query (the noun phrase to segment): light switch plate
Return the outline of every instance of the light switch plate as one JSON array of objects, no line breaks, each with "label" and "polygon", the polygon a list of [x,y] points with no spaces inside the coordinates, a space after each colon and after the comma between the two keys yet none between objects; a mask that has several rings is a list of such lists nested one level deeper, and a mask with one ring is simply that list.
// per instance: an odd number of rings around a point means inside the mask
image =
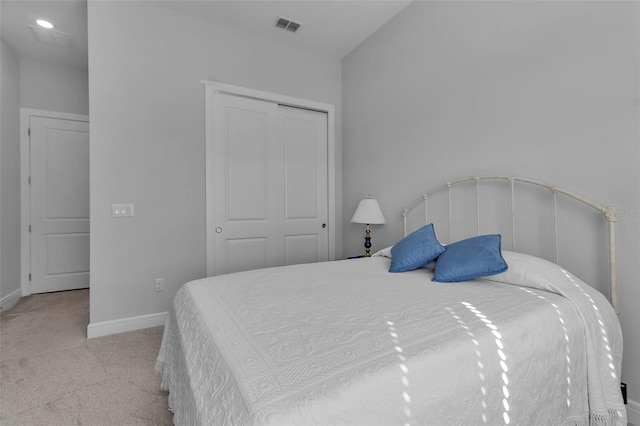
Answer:
[{"label": "light switch plate", "polygon": [[127,203],[129,204],[112,204],[112,217],[133,217],[134,215],[134,207],[132,203]]}]

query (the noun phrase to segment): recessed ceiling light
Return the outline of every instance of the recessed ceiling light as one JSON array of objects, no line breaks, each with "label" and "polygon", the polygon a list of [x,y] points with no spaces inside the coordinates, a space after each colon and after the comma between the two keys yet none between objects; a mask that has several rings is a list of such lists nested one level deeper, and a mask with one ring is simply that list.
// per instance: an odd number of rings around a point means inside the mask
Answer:
[{"label": "recessed ceiling light", "polygon": [[51,29],[55,26],[53,24],[48,21],[41,19],[37,19],[36,22],[39,26],[47,29]]}]

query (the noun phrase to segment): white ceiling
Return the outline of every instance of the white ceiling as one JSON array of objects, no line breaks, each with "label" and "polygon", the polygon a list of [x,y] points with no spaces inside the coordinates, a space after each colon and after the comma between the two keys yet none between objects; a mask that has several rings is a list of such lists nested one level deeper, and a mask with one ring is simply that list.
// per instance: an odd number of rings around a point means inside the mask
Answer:
[{"label": "white ceiling", "polygon": [[[266,37],[320,53],[341,58],[349,52],[409,4],[410,0],[188,0],[162,0],[153,1],[156,5],[215,23],[234,27],[261,37]],[[0,28],[2,37],[15,53],[22,58],[57,63],[80,68],[87,68],[87,0],[0,0]],[[45,18],[55,25],[54,30],[60,33],[46,44],[35,36],[43,32],[33,30],[36,18]],[[279,15],[303,24],[296,34],[274,27]]]},{"label": "white ceiling", "polygon": [[[47,0],[36,1],[26,0],[0,0],[0,29],[2,38],[20,58],[63,64],[78,68],[87,68],[87,0],[63,0],[59,1]],[[50,41],[56,44],[48,44],[38,41],[36,34],[29,26],[36,26],[35,21],[38,18],[46,19],[55,24],[54,30],[68,35]]]}]

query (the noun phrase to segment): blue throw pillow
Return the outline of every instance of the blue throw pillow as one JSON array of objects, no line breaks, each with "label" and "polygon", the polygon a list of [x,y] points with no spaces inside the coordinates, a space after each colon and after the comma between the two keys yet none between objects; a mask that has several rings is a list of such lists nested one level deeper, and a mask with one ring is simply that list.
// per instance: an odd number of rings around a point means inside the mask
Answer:
[{"label": "blue throw pillow", "polygon": [[508,267],[502,256],[500,247],[501,243],[501,236],[497,234],[478,236],[453,243],[447,246],[445,252],[441,254],[437,260],[433,280],[439,282],[456,282],[470,280],[481,277],[497,274],[506,271]]},{"label": "blue throw pillow", "polygon": [[418,269],[437,258],[445,249],[436,238],[434,230],[433,224],[429,224],[410,234],[394,245],[391,251],[391,263],[389,272],[404,272]]}]

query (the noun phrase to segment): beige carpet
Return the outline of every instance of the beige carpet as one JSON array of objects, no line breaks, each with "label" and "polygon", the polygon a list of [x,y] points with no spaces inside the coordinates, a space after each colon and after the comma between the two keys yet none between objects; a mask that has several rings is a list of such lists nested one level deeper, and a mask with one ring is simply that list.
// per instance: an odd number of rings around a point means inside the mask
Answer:
[{"label": "beige carpet", "polygon": [[167,406],[167,393],[160,391],[160,378],[153,368],[162,337],[162,327],[154,328],[87,340],[86,333],[89,316],[89,296],[88,289],[23,297],[12,309],[0,314],[0,422],[1,426],[38,425],[170,425],[172,421]]}]

